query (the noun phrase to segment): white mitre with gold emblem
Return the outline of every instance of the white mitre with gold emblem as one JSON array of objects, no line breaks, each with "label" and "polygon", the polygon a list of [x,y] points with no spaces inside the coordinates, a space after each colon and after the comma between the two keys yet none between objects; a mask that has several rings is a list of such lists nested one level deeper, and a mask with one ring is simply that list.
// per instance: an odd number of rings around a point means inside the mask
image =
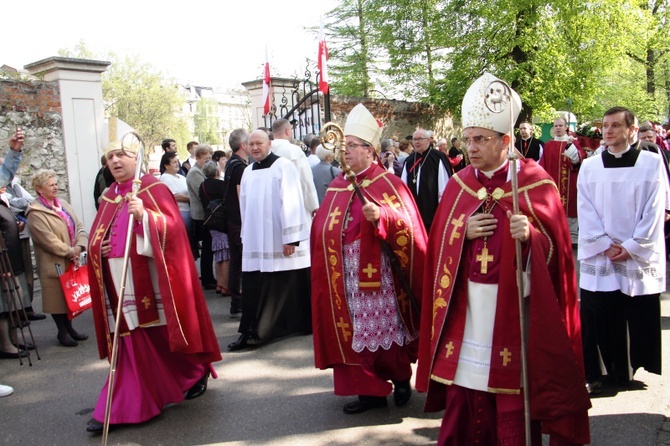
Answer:
[{"label": "white mitre with gold emblem", "polygon": [[470,86],[463,99],[462,106],[462,125],[464,129],[470,127],[479,127],[495,131],[504,134],[510,133],[521,111],[522,103],[519,96],[508,84],[489,73],[485,73]]},{"label": "white mitre with gold emblem", "polygon": [[344,130],[344,136],[355,136],[377,148],[379,144],[383,126],[370,112],[363,104],[358,104],[352,109],[347,118]]}]

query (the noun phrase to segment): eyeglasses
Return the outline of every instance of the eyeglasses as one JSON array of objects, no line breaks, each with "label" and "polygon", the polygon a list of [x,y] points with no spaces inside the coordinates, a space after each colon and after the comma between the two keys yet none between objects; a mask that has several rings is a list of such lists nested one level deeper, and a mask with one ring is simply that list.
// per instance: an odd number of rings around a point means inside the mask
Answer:
[{"label": "eyeglasses", "polygon": [[345,148],[348,150],[353,150],[358,147],[370,147],[370,145],[369,144],[365,144],[357,143],[350,142],[345,145]]},{"label": "eyeglasses", "polygon": [[429,137],[421,137],[417,138],[412,138],[412,141],[420,141],[430,139]]},{"label": "eyeglasses", "polygon": [[472,144],[476,145],[480,145],[494,138],[498,138],[502,137],[498,135],[494,136],[487,136],[480,135],[470,138],[461,138],[461,142],[467,146],[471,145]]}]

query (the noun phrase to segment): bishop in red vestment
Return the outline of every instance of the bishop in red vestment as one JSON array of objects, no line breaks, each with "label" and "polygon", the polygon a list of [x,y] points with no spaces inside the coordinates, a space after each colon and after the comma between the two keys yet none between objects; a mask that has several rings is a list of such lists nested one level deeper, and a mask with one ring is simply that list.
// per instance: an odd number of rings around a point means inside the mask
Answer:
[{"label": "bishop in red vestment", "polygon": [[344,406],[345,413],[352,414],[387,405],[386,397],[394,388],[394,401],[397,406],[405,406],[411,395],[410,379],[412,374],[411,363],[415,362],[420,315],[419,301],[422,290],[422,271],[427,238],[415,203],[408,189],[400,179],[374,162],[374,147],[378,142],[381,129],[368,110],[359,105],[350,112],[345,131],[347,144],[344,159],[356,176],[366,203],[358,198],[348,180],[341,176],[333,180],[313,221],[311,235],[312,259],[312,298],[315,363],[319,369],[334,368],[335,395],[357,395],[359,399]]},{"label": "bishop in red vestment", "polygon": [[[426,411],[445,410],[438,441],[439,445],[488,444],[525,445],[524,408],[521,368],[521,341],[515,263],[515,240],[521,241],[523,254],[525,310],[527,326],[528,389],[532,444],[541,445],[540,432],[551,434],[551,445],[573,445],[590,443],[587,411],[591,404],[585,387],[575,272],[570,240],[562,205],[553,181],[533,160],[518,160],[520,215],[513,215],[513,199],[507,150],[511,138],[510,111],[491,112],[490,93],[500,87],[500,81],[487,73],[470,87],[463,101],[463,133],[471,164],[449,180],[430,234],[425,269],[417,389],[428,392]],[[522,102],[512,90],[506,104],[517,116]]]},{"label": "bishop in red vestment", "polygon": [[539,163],[555,182],[568,220],[572,243],[576,244],[578,240],[577,201],[577,179],[581,162],[587,157],[585,152],[580,146],[577,140],[573,140],[566,132],[568,129],[564,118],[557,118],[554,122],[555,139],[548,141],[544,144],[544,151]]},{"label": "bishop in red vestment", "polygon": [[[159,414],[165,405],[200,396],[206,389],[207,378],[212,371],[211,363],[220,360],[221,356],[179,209],[170,190],[151,175],[143,175],[138,195],[131,199],[130,194],[136,163],[136,154],[124,152],[113,146],[105,152],[115,181],[104,195],[91,231],[88,266],[95,325],[100,358],[111,358],[121,268],[130,214],[133,218],[129,270],[124,296],[123,313],[120,321],[118,359],[109,424],[141,423]],[[102,431],[108,383],[104,386],[87,430],[94,432]]]}]

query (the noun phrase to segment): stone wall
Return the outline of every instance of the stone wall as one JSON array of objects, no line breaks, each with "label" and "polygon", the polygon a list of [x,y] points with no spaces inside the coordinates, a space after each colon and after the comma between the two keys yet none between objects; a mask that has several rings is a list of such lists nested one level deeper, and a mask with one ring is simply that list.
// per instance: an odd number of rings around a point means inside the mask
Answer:
[{"label": "stone wall", "polygon": [[69,195],[62,121],[62,110],[58,82],[31,81],[4,79],[0,81],[0,155],[4,155],[9,148],[8,141],[18,126],[22,128],[25,135],[23,159],[17,176],[21,177],[21,185],[34,194],[31,182],[32,173],[42,168],[54,169],[59,178],[60,195],[69,201]]},{"label": "stone wall", "polygon": [[360,98],[341,96],[331,96],[331,120],[343,126],[350,110],[359,103],[363,103],[377,119],[381,120],[385,124],[381,139],[396,137],[400,140],[414,132],[418,127],[434,131],[436,139],[443,137],[449,139],[461,130],[455,127],[450,111],[446,112],[431,105],[422,103],[392,100],[372,99],[361,100]]}]

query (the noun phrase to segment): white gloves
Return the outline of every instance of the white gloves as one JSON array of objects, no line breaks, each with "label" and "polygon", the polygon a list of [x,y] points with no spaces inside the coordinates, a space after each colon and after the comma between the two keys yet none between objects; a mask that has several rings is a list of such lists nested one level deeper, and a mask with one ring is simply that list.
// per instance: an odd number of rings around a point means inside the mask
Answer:
[{"label": "white gloves", "polygon": [[576,164],[580,161],[579,157],[579,153],[577,149],[574,145],[575,144],[570,144],[566,150],[564,152],[564,156],[568,157],[570,160],[572,164]]}]

